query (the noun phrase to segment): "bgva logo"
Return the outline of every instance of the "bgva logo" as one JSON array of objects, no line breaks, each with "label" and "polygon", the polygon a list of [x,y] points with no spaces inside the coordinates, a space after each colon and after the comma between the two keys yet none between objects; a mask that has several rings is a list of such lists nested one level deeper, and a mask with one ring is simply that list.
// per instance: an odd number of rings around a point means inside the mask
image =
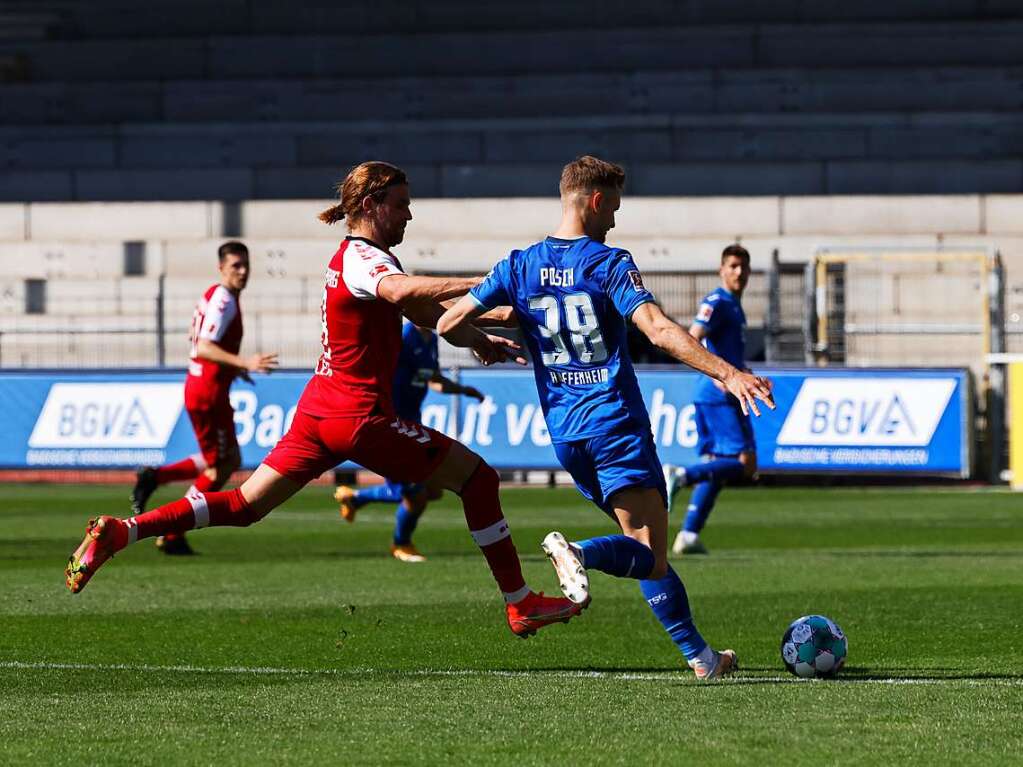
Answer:
[{"label": "bgva logo", "polygon": [[956,380],[951,378],[905,378],[864,376],[844,378],[836,377],[807,378],[803,383],[778,436],[777,445],[827,446],[925,446],[929,444],[956,386]]},{"label": "bgva logo", "polygon": [[29,439],[29,446],[33,448],[164,448],[180,413],[183,395],[180,383],[127,383],[57,383],[52,386]]}]

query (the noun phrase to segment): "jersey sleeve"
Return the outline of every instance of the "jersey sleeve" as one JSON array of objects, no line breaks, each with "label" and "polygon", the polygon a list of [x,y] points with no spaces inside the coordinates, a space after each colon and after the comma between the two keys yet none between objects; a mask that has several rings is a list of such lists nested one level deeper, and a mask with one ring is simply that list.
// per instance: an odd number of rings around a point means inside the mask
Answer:
[{"label": "jersey sleeve", "polygon": [[604,290],[622,317],[629,318],[636,309],[642,304],[655,301],[653,294],[645,287],[642,276],[630,253],[626,251],[618,251],[613,258],[612,262],[608,268]]},{"label": "jersey sleeve", "polygon": [[383,278],[392,275],[405,274],[395,257],[379,249],[359,242],[353,241],[343,254],[342,278],[349,291],[357,298],[363,300],[373,300],[377,298],[377,287]]},{"label": "jersey sleeve", "polygon": [[719,323],[720,312],[718,311],[720,302],[717,295],[713,293],[703,298],[694,318],[694,324],[697,324],[705,328],[709,331],[714,329]]},{"label": "jersey sleeve", "polygon": [[228,290],[222,286],[218,286],[208,300],[201,327],[198,334],[198,338],[218,342],[222,340],[227,329],[238,313],[238,305],[235,296]]},{"label": "jersey sleeve", "polygon": [[506,258],[494,266],[485,278],[483,282],[471,289],[468,295],[472,297],[480,307],[488,310],[500,306],[510,305],[511,301],[508,288],[509,283],[510,267],[508,259]]}]

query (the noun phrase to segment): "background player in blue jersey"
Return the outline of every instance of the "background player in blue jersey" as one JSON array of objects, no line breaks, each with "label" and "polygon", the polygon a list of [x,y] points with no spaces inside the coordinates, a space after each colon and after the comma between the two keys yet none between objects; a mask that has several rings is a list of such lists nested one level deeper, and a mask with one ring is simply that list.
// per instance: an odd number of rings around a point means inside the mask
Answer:
[{"label": "background player in blue jersey", "polygon": [[[756,449],[750,416],[743,411],[738,400],[717,381],[703,376],[697,386],[694,399],[696,424],[699,438],[698,451],[705,461],[688,467],[664,466],[670,513],[674,495],[681,486],[690,485],[694,487],[683,524],[673,543],[672,550],[675,554],[704,554],[708,552],[699,535],[725,482],[753,477],[756,470]],[[741,304],[741,298],[750,276],[750,254],[741,245],[733,244],[723,250],[719,272],[722,285],[703,298],[689,333],[705,344],[708,349],[739,369],[745,369],[745,337],[746,319]]]},{"label": "background player in blue jersey", "polygon": [[667,560],[667,515],[665,486],[647,414],[626,345],[627,320],[633,322],[659,349],[722,382],[743,404],[758,413],[755,397],[771,405],[769,381],[740,371],[707,350],[659,310],[629,252],[603,244],[620,203],[625,172],[618,166],[586,155],[565,166],[561,177],[562,221],[554,235],[499,262],[483,282],[444,313],[437,325],[442,334],[450,333],[495,306],[511,305],[533,359],[536,386],[556,454],[581,491],[616,521],[623,533],[570,543],[558,532],[549,533],[542,545],[554,565],[566,597],[581,605],[590,601],[587,568],[639,580],[645,599],[700,679],[712,679],[732,673],[738,665],[734,651],[715,652],[700,635],[693,621],[685,588]]},{"label": "background player in blue jersey", "polygon": [[[462,394],[483,401],[484,395],[475,388],[461,385],[443,376],[440,371],[437,335],[432,329],[419,327],[407,321],[403,326],[402,346],[393,383],[393,395],[396,414],[404,421],[415,424],[421,423],[421,406],[429,388],[446,394]],[[413,544],[412,537],[421,516],[429,502],[440,497],[440,492],[432,492],[423,485],[402,483],[386,479],[382,485],[358,490],[342,485],[335,490],[335,499],[339,502],[341,518],[354,523],[358,509],[371,502],[388,502],[397,504],[391,554],[400,561],[414,563],[426,560]]]}]

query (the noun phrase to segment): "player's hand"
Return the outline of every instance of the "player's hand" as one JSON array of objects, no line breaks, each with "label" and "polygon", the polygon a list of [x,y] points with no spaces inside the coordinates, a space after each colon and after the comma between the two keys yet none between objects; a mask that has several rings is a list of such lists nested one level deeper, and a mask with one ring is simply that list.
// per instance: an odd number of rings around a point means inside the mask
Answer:
[{"label": "player's hand", "polygon": [[278,353],[256,353],[245,359],[245,368],[247,372],[264,373],[269,373],[274,369],[278,367]]},{"label": "player's hand", "polygon": [[751,410],[755,415],[760,416],[760,412],[755,399],[759,399],[771,409],[775,409],[771,391],[773,386],[772,382],[767,378],[736,370],[722,382],[728,392],[738,399],[744,415],[748,415]]},{"label": "player's hand", "polygon": [[522,365],[526,365],[528,361],[521,355],[522,350],[520,345],[513,341],[504,337],[480,333],[471,347],[473,354],[480,363],[485,366],[510,360]]},{"label": "player's hand", "polygon": [[485,399],[485,396],[477,389],[473,387],[463,387],[462,392],[464,395],[475,399],[481,402]]}]

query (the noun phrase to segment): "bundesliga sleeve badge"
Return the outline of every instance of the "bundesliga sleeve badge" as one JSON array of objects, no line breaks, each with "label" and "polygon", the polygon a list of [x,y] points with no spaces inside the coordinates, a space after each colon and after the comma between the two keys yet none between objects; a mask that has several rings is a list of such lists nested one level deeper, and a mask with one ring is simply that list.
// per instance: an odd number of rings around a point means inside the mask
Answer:
[{"label": "bundesliga sleeve badge", "polygon": [[709,322],[712,316],[714,309],[712,305],[708,303],[703,303],[699,308],[696,319],[703,322]]},{"label": "bundesliga sleeve badge", "polygon": [[646,290],[642,276],[638,270],[631,270],[627,273],[633,287],[636,292],[646,292]]}]

